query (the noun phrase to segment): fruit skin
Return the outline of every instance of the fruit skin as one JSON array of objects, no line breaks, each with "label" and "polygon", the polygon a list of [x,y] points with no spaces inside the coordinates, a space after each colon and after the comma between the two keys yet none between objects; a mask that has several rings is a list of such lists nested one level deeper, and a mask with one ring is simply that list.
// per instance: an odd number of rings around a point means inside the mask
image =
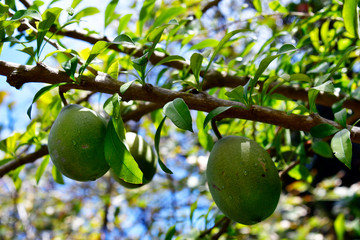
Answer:
[{"label": "fruit skin", "polygon": [[125,140],[129,147],[129,151],[137,163],[139,167],[143,173],[143,184],[136,184],[128,183],[116,176],[110,168],[111,175],[118,183],[127,188],[137,188],[149,183],[152,179],[156,172],[157,161],[157,157],[151,146],[139,135],[135,133],[131,132],[127,132],[126,135],[126,140]]},{"label": "fruit skin", "polygon": [[106,121],[100,116],[92,110],[76,104],[72,104],[64,107],[59,114],[51,128],[48,139],[48,148],[51,159],[53,163],[62,174],[71,179],[79,181],[92,181],[104,175],[109,170],[109,166],[105,160],[104,147],[104,141],[106,133]]},{"label": "fruit skin", "polygon": [[206,174],[211,195],[219,209],[228,217],[233,220],[242,224],[249,225],[255,224],[269,217],[275,210],[279,200],[281,189],[281,182],[276,168],[268,153],[259,145],[255,141],[239,136],[228,136],[219,140],[214,146],[210,154],[207,166]]}]

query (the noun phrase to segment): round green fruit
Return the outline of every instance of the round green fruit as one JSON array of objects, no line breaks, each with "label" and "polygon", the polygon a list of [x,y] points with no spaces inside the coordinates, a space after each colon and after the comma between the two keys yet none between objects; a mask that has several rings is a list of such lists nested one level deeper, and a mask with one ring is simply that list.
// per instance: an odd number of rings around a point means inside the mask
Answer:
[{"label": "round green fruit", "polygon": [[62,174],[71,179],[79,181],[92,181],[104,175],[109,170],[109,166],[105,160],[104,147],[104,141],[106,133],[106,121],[94,111],[76,104],[72,104],[64,107],[59,114],[51,128],[48,140],[48,148],[51,159],[53,163]]},{"label": "round green fruit", "polygon": [[276,168],[268,153],[258,144],[254,141],[244,137],[238,136],[228,136],[219,140],[214,146],[210,154],[207,166],[206,174],[211,195],[219,209],[228,217],[233,220],[242,224],[249,225],[255,224],[269,217],[275,210],[279,200],[281,189],[281,182]]},{"label": "round green fruit", "polygon": [[137,188],[149,183],[152,179],[156,172],[157,161],[157,157],[151,146],[139,135],[135,133],[131,132],[127,132],[125,140],[129,148],[131,154],[137,163],[139,167],[143,173],[143,184],[136,184],[128,183],[116,176],[110,168],[110,172],[113,178],[119,183],[123,186],[127,188]]}]

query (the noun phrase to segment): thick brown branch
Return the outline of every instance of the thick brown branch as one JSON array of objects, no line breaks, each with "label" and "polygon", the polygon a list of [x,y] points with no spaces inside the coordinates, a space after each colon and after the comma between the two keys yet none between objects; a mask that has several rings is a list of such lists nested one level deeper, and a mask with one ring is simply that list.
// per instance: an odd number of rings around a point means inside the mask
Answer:
[{"label": "thick brown branch", "polygon": [[[220,106],[234,106],[222,114],[218,117],[225,118],[236,118],[262,122],[275,125],[294,130],[309,132],[312,127],[322,123],[327,123],[337,127],[342,128],[339,124],[316,115],[304,115],[288,114],[285,112],[261,106],[254,105],[249,108],[238,102],[220,99],[214,97],[204,92],[196,94],[182,92],[178,92],[149,85],[144,86],[133,84],[122,96],[123,100],[127,101],[132,100],[138,100],[150,102],[161,106],[177,98],[181,98],[186,102],[190,109],[201,111],[208,112]],[[40,82],[52,84],[64,82],[71,82],[65,72],[51,68],[43,64],[35,66],[26,66],[0,61],[0,74],[8,77],[7,82],[11,85],[20,88],[24,83],[31,82]],[[106,74],[100,74],[94,78],[83,76],[81,84],[66,85],[69,88],[87,90],[112,94],[119,93],[119,88],[123,82],[113,80]],[[353,127],[351,133],[352,141],[360,143],[360,127]]]},{"label": "thick brown branch", "polygon": [[46,145],[42,145],[41,148],[33,153],[30,154],[7,163],[0,167],[0,178],[4,176],[4,175],[12,170],[16,169],[18,167],[28,163],[31,163],[44,156],[48,154],[48,149]]}]

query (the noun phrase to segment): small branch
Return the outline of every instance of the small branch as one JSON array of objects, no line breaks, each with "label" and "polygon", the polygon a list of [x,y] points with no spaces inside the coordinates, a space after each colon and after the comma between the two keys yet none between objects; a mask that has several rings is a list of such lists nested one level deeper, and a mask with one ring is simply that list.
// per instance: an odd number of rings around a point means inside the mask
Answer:
[{"label": "small branch", "polygon": [[59,95],[64,106],[67,106],[68,104],[68,103],[64,95],[64,93],[60,87],[59,90]]},{"label": "small branch", "polygon": [[226,224],[228,221],[230,224],[231,220],[225,216],[223,217],[214,224],[214,226],[202,232],[198,237],[199,239],[203,238],[207,235],[211,233],[211,231],[219,226],[223,223]]},{"label": "small branch", "polygon": [[283,170],[279,173],[279,176],[281,180],[283,180],[286,174],[292,169],[297,166],[300,162],[300,160],[297,160],[293,162],[289,165]]},{"label": "small branch", "polygon": [[213,1],[212,1],[208,3],[202,8],[202,12],[204,13],[210,9],[211,8],[215,6],[219,6],[217,5],[219,4],[221,0],[215,0]]},{"label": "small branch", "polygon": [[18,0],[27,8],[28,8],[32,5],[30,3],[25,0]]},{"label": "small branch", "polygon": [[4,175],[12,170],[16,169],[16,168],[28,163],[31,163],[44,156],[48,154],[48,149],[46,145],[42,145],[41,148],[33,153],[30,154],[12,161],[5,164],[0,167],[0,178],[4,176]]},{"label": "small branch", "polygon": [[218,233],[217,233],[213,236],[211,238],[212,240],[216,240],[220,238],[227,230],[231,222],[232,221],[228,218],[226,218],[224,223]]},{"label": "small branch", "polygon": [[213,118],[211,121],[212,130],[213,130],[215,134],[219,141],[222,137],[222,136],[219,130],[218,129],[216,122],[217,121]]}]

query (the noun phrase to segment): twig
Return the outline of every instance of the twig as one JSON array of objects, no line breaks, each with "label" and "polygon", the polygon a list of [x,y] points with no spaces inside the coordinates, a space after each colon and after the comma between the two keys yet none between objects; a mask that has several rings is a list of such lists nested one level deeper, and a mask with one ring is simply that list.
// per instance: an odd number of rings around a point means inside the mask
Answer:
[{"label": "twig", "polygon": [[292,169],[297,166],[300,162],[300,160],[297,160],[293,162],[289,165],[283,170],[279,173],[279,176],[281,180],[283,180],[286,174]]},{"label": "twig", "polygon": [[216,122],[217,121],[213,118],[211,121],[212,130],[213,130],[215,134],[219,141],[222,137],[222,136],[219,130],[218,129]]},{"label": "twig", "polygon": [[28,8],[32,5],[30,3],[25,0],[18,0],[27,8]]},{"label": "twig", "polygon": [[211,233],[212,230],[219,226],[224,222],[226,223],[228,220],[230,223],[230,219],[225,216],[224,216],[214,224],[214,226],[202,232],[198,237],[199,239],[203,238],[207,235]]},{"label": "twig", "polygon": [[64,93],[60,87],[59,90],[59,95],[64,106],[67,106],[68,104],[68,103],[64,95]]},{"label": "twig", "polygon": [[216,240],[220,238],[227,230],[231,222],[232,221],[228,218],[227,217],[224,223],[218,233],[217,232],[214,236],[213,235],[211,239],[214,240]]},{"label": "twig", "polygon": [[48,154],[48,149],[46,145],[42,145],[40,149],[30,154],[12,161],[5,164],[0,167],[0,178],[4,176],[7,173],[25,164],[33,162],[42,157]]}]

